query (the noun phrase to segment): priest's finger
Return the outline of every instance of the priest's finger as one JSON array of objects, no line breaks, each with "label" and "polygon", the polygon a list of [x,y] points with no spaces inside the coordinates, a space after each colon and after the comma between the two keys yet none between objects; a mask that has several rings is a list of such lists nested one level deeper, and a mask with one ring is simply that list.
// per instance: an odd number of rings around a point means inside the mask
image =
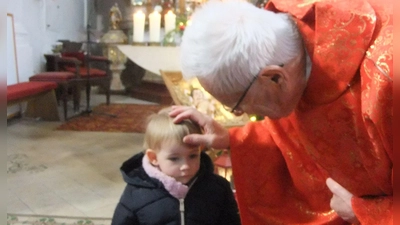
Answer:
[{"label": "priest's finger", "polygon": [[351,205],[351,199],[353,196],[353,195],[338,183],[331,178],[328,178],[326,181],[326,183],[331,192],[339,197],[344,200],[347,204]]}]

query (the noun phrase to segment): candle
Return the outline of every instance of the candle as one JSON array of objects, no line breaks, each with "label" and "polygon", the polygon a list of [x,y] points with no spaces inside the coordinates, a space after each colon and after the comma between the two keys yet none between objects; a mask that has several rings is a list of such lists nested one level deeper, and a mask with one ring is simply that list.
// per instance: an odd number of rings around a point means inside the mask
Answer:
[{"label": "candle", "polygon": [[186,25],[187,27],[191,25],[192,23],[192,21],[191,20],[187,20]]},{"label": "candle", "polygon": [[149,15],[149,28],[150,42],[159,42],[160,40],[161,19],[161,16],[159,12],[155,11]]},{"label": "candle", "polygon": [[164,17],[165,23],[165,32],[166,34],[172,30],[174,30],[176,25],[175,22],[176,24],[176,15],[170,11],[168,11],[167,15],[166,13]]},{"label": "candle", "polygon": [[144,34],[145,18],[145,14],[141,11],[137,11],[133,16],[133,41],[136,42],[144,42]]}]

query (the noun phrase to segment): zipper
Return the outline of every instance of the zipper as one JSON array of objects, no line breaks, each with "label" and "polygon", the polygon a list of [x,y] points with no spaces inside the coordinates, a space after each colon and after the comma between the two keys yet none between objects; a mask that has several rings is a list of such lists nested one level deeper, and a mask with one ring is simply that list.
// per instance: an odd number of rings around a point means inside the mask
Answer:
[{"label": "zipper", "polygon": [[181,216],[181,225],[185,225],[185,217],[184,213],[185,215],[184,199],[179,199],[180,206],[179,207],[180,212]]},{"label": "zipper", "polygon": [[[184,198],[180,199],[179,200],[179,207],[181,218],[181,225],[185,225],[185,213]],[[190,184],[188,187],[189,188],[188,192],[189,191],[193,184],[196,182],[197,178],[196,176],[195,178]]]}]

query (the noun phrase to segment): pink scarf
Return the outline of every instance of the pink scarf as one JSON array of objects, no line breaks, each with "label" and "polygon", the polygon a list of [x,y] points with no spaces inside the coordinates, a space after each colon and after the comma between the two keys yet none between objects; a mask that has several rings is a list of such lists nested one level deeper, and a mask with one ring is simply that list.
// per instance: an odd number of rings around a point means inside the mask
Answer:
[{"label": "pink scarf", "polygon": [[162,172],[156,167],[152,166],[148,158],[145,154],[142,161],[142,165],[145,171],[148,175],[149,176],[158,180],[163,183],[164,186],[167,191],[173,196],[178,199],[184,199],[189,189],[189,187],[175,180],[174,178],[167,175]]}]

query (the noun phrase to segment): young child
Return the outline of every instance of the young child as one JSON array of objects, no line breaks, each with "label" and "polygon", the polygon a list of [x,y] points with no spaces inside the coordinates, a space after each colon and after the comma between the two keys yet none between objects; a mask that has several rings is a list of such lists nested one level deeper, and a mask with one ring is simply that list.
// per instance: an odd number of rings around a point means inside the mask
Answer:
[{"label": "young child", "polygon": [[174,124],[168,113],[171,108],[167,108],[151,116],[146,129],[144,141],[145,151],[135,155],[124,163],[121,168],[123,177],[127,185],[115,210],[112,221],[113,225],[127,224],[132,225],[142,224],[161,225],[234,225],[241,224],[237,205],[232,191],[229,182],[222,177],[213,173],[213,164],[209,156],[201,150],[201,146],[190,146],[182,142],[183,137],[191,133],[201,133],[200,128],[189,120],[184,121],[179,124]]}]

